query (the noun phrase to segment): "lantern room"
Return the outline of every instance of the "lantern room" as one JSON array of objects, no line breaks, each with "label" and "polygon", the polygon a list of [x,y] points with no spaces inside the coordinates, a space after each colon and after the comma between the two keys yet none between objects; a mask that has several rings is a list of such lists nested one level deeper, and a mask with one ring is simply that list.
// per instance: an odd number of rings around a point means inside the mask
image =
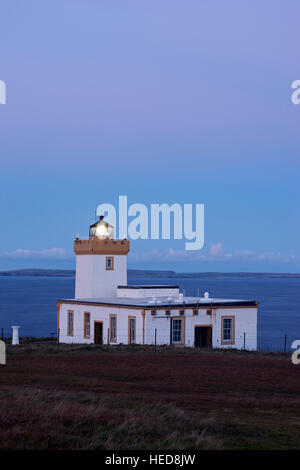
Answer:
[{"label": "lantern room", "polygon": [[104,216],[102,215],[101,215],[98,221],[91,225],[89,229],[89,236],[92,237],[96,237],[100,239],[108,239],[106,238],[113,239],[114,237],[114,227],[104,220]]}]

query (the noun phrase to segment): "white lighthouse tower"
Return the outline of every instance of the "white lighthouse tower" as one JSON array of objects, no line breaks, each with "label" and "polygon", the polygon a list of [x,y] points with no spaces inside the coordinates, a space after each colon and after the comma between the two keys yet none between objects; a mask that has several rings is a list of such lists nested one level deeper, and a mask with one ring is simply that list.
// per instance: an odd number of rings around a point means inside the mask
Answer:
[{"label": "white lighthouse tower", "polygon": [[77,236],[74,242],[74,251],[76,255],[76,274],[75,299],[93,299],[117,296],[116,295],[118,285],[127,285],[127,255],[129,251],[129,240],[114,240],[114,228],[106,222],[101,215],[99,220],[90,226],[88,240],[81,240]]}]

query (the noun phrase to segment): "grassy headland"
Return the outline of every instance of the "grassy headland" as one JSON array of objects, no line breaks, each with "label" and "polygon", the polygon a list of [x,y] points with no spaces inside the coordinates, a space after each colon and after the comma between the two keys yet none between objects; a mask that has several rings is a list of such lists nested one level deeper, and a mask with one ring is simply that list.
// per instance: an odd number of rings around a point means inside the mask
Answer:
[{"label": "grassy headland", "polygon": [[300,449],[300,366],[293,366],[289,356],[281,354],[250,353],[239,351],[202,351],[191,349],[184,349],[118,346],[114,347],[63,345],[57,351],[57,346],[48,342],[33,342],[16,347],[8,346],[7,366],[0,366],[0,449],[103,449],[107,450],[138,449]]}]

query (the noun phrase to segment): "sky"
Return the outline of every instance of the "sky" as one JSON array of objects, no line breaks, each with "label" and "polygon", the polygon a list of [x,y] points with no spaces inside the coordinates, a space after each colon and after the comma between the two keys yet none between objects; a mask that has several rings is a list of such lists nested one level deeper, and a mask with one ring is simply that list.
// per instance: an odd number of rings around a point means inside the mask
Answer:
[{"label": "sky", "polygon": [[195,0],[183,1],[87,0],[2,0],[0,26],[0,80],[5,81],[7,90],[6,105],[0,105],[0,189],[1,224],[0,270],[27,268],[71,268],[75,266],[72,244],[76,233],[87,237],[89,225],[94,222],[96,207],[103,202],[117,205],[119,195],[127,195],[129,204],[142,203],[149,207],[153,203],[205,204],[205,244],[201,251],[185,251],[185,240],[132,240],[128,263],[132,269],[170,269],[180,272],[223,271],[255,271],[300,272],[300,249],[299,244],[300,106],[291,102],[291,83],[300,78],[300,64],[298,51],[300,6],[299,1],[257,0]]}]

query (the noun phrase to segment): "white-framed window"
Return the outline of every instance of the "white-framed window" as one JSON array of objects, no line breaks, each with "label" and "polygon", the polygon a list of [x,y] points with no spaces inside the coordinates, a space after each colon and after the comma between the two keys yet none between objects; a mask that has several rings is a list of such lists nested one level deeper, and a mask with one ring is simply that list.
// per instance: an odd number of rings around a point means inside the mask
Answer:
[{"label": "white-framed window", "polygon": [[172,343],[175,344],[182,344],[183,342],[183,320],[181,319],[174,318],[172,321]]},{"label": "white-framed window", "polygon": [[85,312],[84,315],[84,337],[86,338],[90,338],[90,314],[89,312]]},{"label": "white-framed window", "polygon": [[69,336],[73,336],[74,328],[74,312],[72,311],[68,311],[67,322],[67,335]]},{"label": "white-framed window", "polygon": [[115,315],[111,315],[110,318],[110,339],[113,343],[114,342],[117,340],[117,316]]},{"label": "white-framed window", "polygon": [[223,342],[232,342],[233,338],[233,319],[231,318],[223,318],[222,338]]},{"label": "white-framed window", "polygon": [[128,330],[129,328],[128,334],[129,338],[128,339],[129,344],[135,343],[136,341],[136,318],[134,317],[129,317],[128,322]]}]

